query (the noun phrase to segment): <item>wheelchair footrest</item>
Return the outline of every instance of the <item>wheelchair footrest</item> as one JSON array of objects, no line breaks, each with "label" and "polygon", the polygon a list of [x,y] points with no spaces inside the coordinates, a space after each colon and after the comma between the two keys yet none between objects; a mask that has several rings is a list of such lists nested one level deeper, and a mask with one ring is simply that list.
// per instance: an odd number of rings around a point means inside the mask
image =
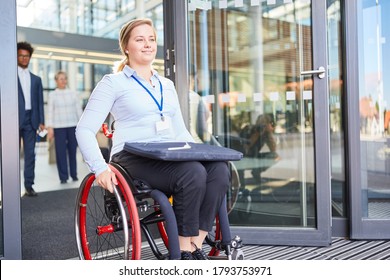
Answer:
[{"label": "wheelchair footrest", "polygon": [[242,241],[240,237],[236,235],[231,241],[230,244],[223,244],[219,242],[219,243],[215,244],[215,245],[220,251],[224,251],[226,255],[227,256],[210,256],[210,259],[218,259],[239,260],[243,260],[244,258],[244,253],[242,249],[241,249],[243,246]]}]

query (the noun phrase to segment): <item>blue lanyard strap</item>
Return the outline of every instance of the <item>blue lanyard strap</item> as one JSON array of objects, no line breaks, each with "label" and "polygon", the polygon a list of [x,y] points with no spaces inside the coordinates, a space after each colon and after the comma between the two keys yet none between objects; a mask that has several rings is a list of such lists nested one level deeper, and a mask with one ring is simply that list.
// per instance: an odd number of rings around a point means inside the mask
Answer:
[{"label": "blue lanyard strap", "polygon": [[160,87],[161,99],[160,104],[157,100],[149,90],[133,75],[131,77],[140,85],[144,88],[146,92],[150,95],[156,104],[160,112],[160,117],[161,115],[162,120],[164,120],[164,117],[162,113],[163,109],[163,92],[162,83],[158,79]]}]

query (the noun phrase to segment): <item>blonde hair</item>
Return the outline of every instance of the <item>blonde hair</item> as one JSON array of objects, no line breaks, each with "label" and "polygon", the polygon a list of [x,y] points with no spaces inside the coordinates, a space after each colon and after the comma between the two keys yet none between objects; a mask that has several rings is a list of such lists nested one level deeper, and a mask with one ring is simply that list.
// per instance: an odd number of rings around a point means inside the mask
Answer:
[{"label": "blonde hair", "polygon": [[64,75],[67,80],[67,75],[65,71],[59,70],[55,75],[55,80],[57,80],[59,76],[60,75]]},{"label": "blonde hair", "polygon": [[152,20],[145,18],[141,18],[143,19],[135,19],[130,21],[124,25],[122,27],[119,34],[119,45],[121,52],[125,57],[125,58],[121,60],[116,70],[118,72],[122,71],[124,67],[128,64],[129,61],[128,56],[125,51],[126,51],[126,47],[128,43],[132,30],[137,27],[141,25],[146,24],[152,27],[154,31],[154,34],[157,40],[156,32]]}]

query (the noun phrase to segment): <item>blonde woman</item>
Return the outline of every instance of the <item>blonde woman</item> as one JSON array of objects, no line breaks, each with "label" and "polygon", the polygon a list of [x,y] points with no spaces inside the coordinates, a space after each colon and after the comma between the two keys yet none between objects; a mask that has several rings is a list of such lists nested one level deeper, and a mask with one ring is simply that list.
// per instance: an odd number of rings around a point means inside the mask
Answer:
[{"label": "blonde woman", "polygon": [[49,140],[54,138],[57,169],[61,184],[65,184],[69,178],[69,174],[73,181],[78,181],[77,172],[77,161],[76,157],[77,149],[77,141],[75,135],[75,131],[77,123],[81,116],[82,112],[81,105],[77,96],[77,93],[67,88],[67,76],[64,71],[60,71],[55,75],[55,79],[57,87],[54,91],[49,93],[48,100],[48,111],[47,116],[48,138]]},{"label": "blonde woman", "polygon": [[98,84],[92,94],[77,127],[76,134],[79,146],[85,160],[91,170],[95,173],[98,184],[113,193],[113,184],[118,184],[115,174],[111,172],[101,153],[95,135],[110,112],[115,120],[115,130],[111,155],[111,160],[120,164],[135,177],[146,181],[153,187],[168,194],[173,194],[173,205],[178,227],[181,258],[185,260],[202,259],[207,259],[206,254],[201,250],[203,241],[212,227],[214,219],[228,188],[230,179],[230,172],[226,162],[175,162],[155,160],[141,157],[131,154],[123,150],[125,142],[195,142],[185,125],[174,84],[169,80],[159,75],[152,67],[157,51],[156,33],[152,23],[149,19],[136,19],[125,24],[120,31],[119,42],[121,50],[125,58],[115,74],[106,75]]}]

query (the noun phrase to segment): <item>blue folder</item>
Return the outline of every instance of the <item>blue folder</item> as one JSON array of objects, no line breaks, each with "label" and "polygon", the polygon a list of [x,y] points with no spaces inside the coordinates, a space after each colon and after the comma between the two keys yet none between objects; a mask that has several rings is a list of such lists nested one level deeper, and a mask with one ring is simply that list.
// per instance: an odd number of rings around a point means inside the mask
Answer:
[{"label": "blue folder", "polygon": [[199,143],[175,142],[147,143],[138,143],[125,143],[124,150],[133,154],[144,157],[161,160],[170,161],[237,161],[242,159],[243,155],[242,153],[232,149],[224,147]]}]

